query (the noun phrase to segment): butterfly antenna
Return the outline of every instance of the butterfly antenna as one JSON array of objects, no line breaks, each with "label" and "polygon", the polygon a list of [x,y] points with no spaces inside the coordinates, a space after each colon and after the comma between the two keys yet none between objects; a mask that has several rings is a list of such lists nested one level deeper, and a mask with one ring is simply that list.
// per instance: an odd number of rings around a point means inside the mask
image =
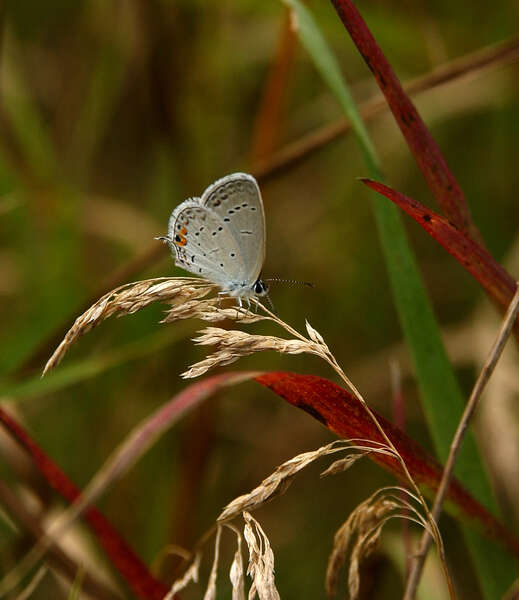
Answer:
[{"label": "butterfly antenna", "polygon": [[275,277],[277,278],[271,278],[265,279],[264,277],[263,281],[268,282],[279,282],[284,283],[299,284],[307,286],[313,288],[315,287],[313,283],[299,280],[287,279],[279,278]]}]

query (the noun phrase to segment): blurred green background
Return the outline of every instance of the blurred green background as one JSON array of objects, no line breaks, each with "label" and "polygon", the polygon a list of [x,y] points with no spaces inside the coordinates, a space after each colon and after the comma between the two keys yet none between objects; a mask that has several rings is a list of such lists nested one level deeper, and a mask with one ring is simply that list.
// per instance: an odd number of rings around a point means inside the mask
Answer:
[{"label": "blurred green background", "polygon": [[[178,375],[205,354],[189,341],[201,324],[193,322],[159,326],[164,307],[156,305],[132,316],[106,322],[79,341],[55,373],[40,381],[41,369],[62,333],[107,284],[182,273],[152,238],[165,232],[170,211],[186,197],[197,196],[215,179],[235,171],[255,172],[285,145],[342,116],[340,109],[296,40],[283,3],[242,0],[219,2],[149,0],[5,1],[1,15],[0,86],[0,289],[2,344],[0,358],[2,399],[77,484],[84,486],[131,427],[187,385]],[[355,139],[345,135],[262,184],[267,224],[267,257],[263,275],[312,280],[316,289],[279,285],[270,292],[280,316],[303,332],[305,317],[323,336],[341,365],[372,406],[393,420],[390,362],[400,365],[408,433],[431,449],[390,292],[366,189],[356,179],[366,174]],[[256,485],[282,461],[334,439],[325,427],[250,382],[218,395],[166,436],[99,503],[148,564],[156,562],[170,543],[190,548],[227,502]],[[517,226],[518,67],[514,63],[494,66],[417,96],[416,103],[468,198],[473,217],[493,255],[518,273]],[[315,466],[302,473],[286,495],[255,513],[274,546],[278,587],[283,599],[322,597],[326,561],[336,529],[360,501],[392,479],[372,464],[362,461],[346,474],[322,481]],[[402,81],[410,80],[454,59],[515,35],[519,16],[516,3],[435,2],[377,0],[358,5]],[[450,353],[465,391],[469,392],[476,368],[481,364],[497,319],[476,282],[415,224],[405,220]],[[434,208],[430,194],[393,120],[386,113],[368,122],[389,184]],[[360,103],[378,93],[374,82],[329,2],[307,2]],[[401,524],[393,525],[365,572],[365,598],[395,598],[402,590]],[[519,473],[516,454],[496,455],[503,440],[482,424],[485,452],[508,523],[518,524],[510,473]],[[228,368],[287,370],[334,377],[319,360],[304,356],[256,355]],[[445,542],[458,580],[472,581],[471,566],[453,523],[445,519]],[[26,547],[17,532],[3,524],[0,540],[0,571],[6,571]],[[5,446],[2,476],[27,487],[9,446]],[[57,501],[40,481],[30,483],[43,511]],[[59,584],[47,577],[34,597],[55,598]],[[424,579],[424,597],[440,597],[434,571]],[[157,569],[164,581],[173,579],[174,561],[166,558]],[[508,369],[507,400],[517,393],[517,374]],[[478,598],[478,590],[469,585],[460,590],[460,598]],[[229,597],[229,588],[223,565],[219,597]],[[496,417],[514,425],[506,401]],[[213,551],[209,545],[201,579],[205,581]],[[119,271],[137,258],[142,257],[141,268]],[[195,585],[184,597],[202,597],[202,587]],[[248,331],[274,333],[274,329],[257,324]],[[233,539],[229,536],[224,555],[231,561]]]}]

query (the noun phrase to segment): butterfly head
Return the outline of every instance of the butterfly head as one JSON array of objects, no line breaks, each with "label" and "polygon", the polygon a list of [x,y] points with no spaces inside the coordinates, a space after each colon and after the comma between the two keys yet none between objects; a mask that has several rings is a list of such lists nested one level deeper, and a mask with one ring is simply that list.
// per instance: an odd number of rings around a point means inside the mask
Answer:
[{"label": "butterfly head", "polygon": [[255,295],[260,297],[263,296],[267,295],[269,290],[269,286],[261,279],[258,279],[253,286],[253,290]]}]

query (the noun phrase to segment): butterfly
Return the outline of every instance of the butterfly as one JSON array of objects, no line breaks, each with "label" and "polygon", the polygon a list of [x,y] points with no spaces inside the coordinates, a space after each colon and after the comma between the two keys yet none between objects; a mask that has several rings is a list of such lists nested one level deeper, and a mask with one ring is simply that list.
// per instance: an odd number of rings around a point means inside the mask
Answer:
[{"label": "butterfly", "polygon": [[175,257],[176,265],[194,274],[202,276],[221,287],[222,293],[236,298],[241,308],[243,299],[250,305],[250,299],[267,295],[268,300],[268,285],[260,277],[265,257],[266,237],[264,208],[258,183],[250,174],[234,173],[217,180],[205,190],[200,198],[188,198],[174,209],[169,220],[167,236],[156,238],[168,243]]}]

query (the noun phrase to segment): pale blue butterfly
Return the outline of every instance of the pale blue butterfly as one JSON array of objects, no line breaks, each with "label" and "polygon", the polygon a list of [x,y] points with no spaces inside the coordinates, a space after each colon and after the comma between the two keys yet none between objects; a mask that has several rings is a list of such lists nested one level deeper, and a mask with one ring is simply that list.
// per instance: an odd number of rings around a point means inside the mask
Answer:
[{"label": "pale blue butterfly", "polygon": [[254,177],[244,173],[234,173],[219,179],[205,190],[200,198],[188,198],[174,209],[169,220],[167,236],[158,238],[168,243],[174,254],[176,265],[194,274],[202,276],[220,286],[223,293],[236,298],[241,307],[243,298],[249,305],[252,297],[268,296],[268,285],[260,277],[265,257],[266,238],[264,209],[259,187]]}]

